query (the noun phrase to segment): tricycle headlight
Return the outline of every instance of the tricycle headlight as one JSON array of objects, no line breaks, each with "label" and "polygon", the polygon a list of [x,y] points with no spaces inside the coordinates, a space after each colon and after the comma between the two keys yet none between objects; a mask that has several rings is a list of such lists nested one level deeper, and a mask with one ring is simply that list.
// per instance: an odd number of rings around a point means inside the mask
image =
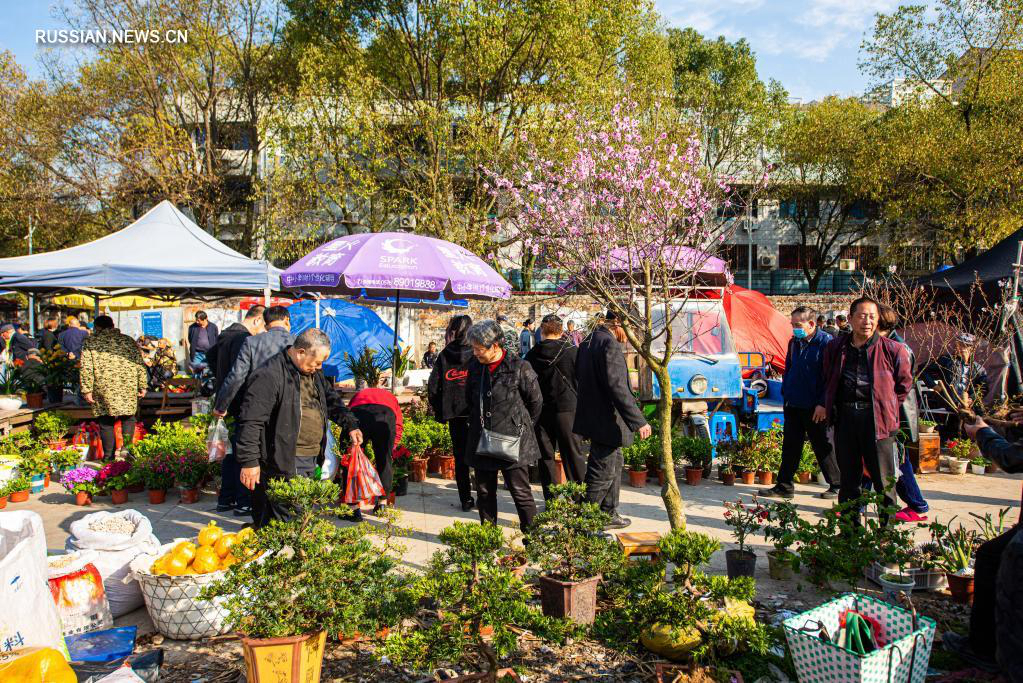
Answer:
[{"label": "tricycle headlight", "polygon": [[707,378],[701,375],[695,375],[690,379],[688,386],[690,393],[699,395],[705,393],[708,387],[708,382]]}]

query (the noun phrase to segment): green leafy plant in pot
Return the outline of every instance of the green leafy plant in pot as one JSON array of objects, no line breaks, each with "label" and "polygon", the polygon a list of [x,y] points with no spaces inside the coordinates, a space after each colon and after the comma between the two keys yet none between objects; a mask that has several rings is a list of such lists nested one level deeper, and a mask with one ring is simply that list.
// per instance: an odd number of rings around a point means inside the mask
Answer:
[{"label": "green leafy plant in pot", "polygon": [[28,501],[32,483],[29,477],[22,474],[7,483],[8,497],[11,503]]},{"label": "green leafy plant in pot", "polygon": [[765,540],[773,544],[773,550],[767,552],[770,577],[777,580],[788,580],[793,578],[793,571],[799,568],[799,555],[791,550],[798,540],[798,530],[800,519],[795,505],[790,502],[783,501],[772,503],[767,508],[768,514],[763,528]]},{"label": "green leafy plant in pot", "polygon": [[622,449],[623,458],[624,462],[628,469],[629,478],[631,486],[641,488],[646,485],[647,475],[647,470],[648,448],[646,444],[646,440],[638,440]]},{"label": "green leafy plant in pot", "polygon": [[46,411],[36,415],[33,422],[32,429],[37,439],[48,447],[55,449],[63,448],[67,443],[65,438],[75,420],[67,413],[62,411]]},{"label": "green leafy plant in pot", "polygon": [[610,516],[600,510],[599,506],[585,500],[585,484],[567,483],[550,487],[551,498],[547,502],[545,510],[535,518],[533,525],[527,534],[526,550],[530,561],[540,569],[539,579],[543,609],[548,616],[569,618],[578,623],[589,624],[594,621],[597,587],[603,571],[614,566],[616,560],[622,553],[617,544],[602,534],[604,527],[610,520]]},{"label": "green leafy plant in pot", "polygon": [[520,630],[526,629],[542,638],[558,640],[564,637],[566,625],[563,621],[543,616],[539,610],[529,604],[531,592],[514,573],[499,561],[506,544],[501,528],[495,525],[458,522],[440,532],[439,539],[446,547],[432,555],[424,573],[408,587],[416,606],[415,619],[404,621],[385,641],[378,652],[399,664],[417,669],[429,669],[441,665],[464,664],[484,671],[473,676],[472,680],[491,681],[502,680],[499,663],[516,649]]},{"label": "green leafy plant in pot", "polygon": [[382,373],[386,369],[392,364],[386,354],[378,354],[377,349],[365,346],[355,357],[345,352],[343,361],[346,367],[353,376],[357,388],[375,387],[379,385]]},{"label": "green leafy plant in pot", "polygon": [[371,540],[372,529],[366,524],[338,526],[330,518],[342,511],[335,506],[341,492],[335,483],[299,477],[288,480],[270,480],[267,495],[277,504],[290,508],[295,513],[287,522],[276,521],[255,533],[235,555],[257,559],[231,565],[225,578],[205,588],[200,599],[223,598],[229,626],[241,634],[248,681],[258,683],[268,680],[258,676],[258,664],[269,657],[289,659],[281,670],[292,672],[291,683],[319,680],[326,635],[349,638],[373,633],[400,620],[409,607],[401,602],[407,595],[402,577],[393,571],[397,562],[389,552],[381,552]]},{"label": "green leafy plant in pot", "polygon": [[971,562],[977,538],[976,531],[968,530],[961,524],[952,529],[953,516],[946,525],[936,521],[928,526],[933,542],[937,544],[939,553],[938,566],[945,571],[951,593],[955,601],[962,604],[971,604],[973,600],[974,573]]},{"label": "green leafy plant in pot", "polygon": [[678,452],[685,459],[688,464],[685,470],[686,482],[690,485],[699,484],[705,473],[709,471],[713,453],[712,446],[709,440],[703,438],[680,435],[673,438],[673,451]]},{"label": "green leafy plant in pot", "polygon": [[875,531],[875,546],[884,565],[884,570],[879,578],[886,601],[897,604],[897,594],[901,593],[910,597],[915,586],[915,577],[908,572],[907,568],[914,555],[913,529],[903,525],[890,524],[882,526],[878,526]]},{"label": "green leafy plant in pot", "polygon": [[801,454],[800,460],[797,466],[797,476],[800,482],[804,484],[810,483],[812,479],[819,471],[819,465],[812,447],[809,442],[805,442]]}]

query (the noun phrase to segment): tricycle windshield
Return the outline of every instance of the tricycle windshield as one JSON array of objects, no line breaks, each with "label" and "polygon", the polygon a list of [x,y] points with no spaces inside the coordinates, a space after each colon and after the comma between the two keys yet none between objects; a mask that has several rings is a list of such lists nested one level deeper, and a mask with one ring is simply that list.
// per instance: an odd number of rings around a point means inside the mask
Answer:
[{"label": "tricycle windshield", "polygon": [[[675,317],[671,320],[672,354],[691,354],[707,356],[731,355],[735,353],[726,316],[720,300],[688,300],[670,304]],[[652,351],[658,355],[663,353],[665,343],[664,326],[664,305],[658,305],[653,312],[653,324],[655,339],[652,345]]]}]

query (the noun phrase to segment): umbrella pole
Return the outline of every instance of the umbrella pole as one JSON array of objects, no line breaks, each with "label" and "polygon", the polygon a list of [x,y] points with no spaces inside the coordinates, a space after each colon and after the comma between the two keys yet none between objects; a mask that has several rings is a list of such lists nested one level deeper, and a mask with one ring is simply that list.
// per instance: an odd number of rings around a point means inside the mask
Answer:
[{"label": "umbrella pole", "polygon": [[394,333],[392,355],[392,378],[391,383],[392,393],[396,395],[398,390],[396,370],[398,362],[399,352],[398,342],[399,336],[398,330],[399,322],[400,298],[400,290],[396,290],[395,303],[394,326]]}]

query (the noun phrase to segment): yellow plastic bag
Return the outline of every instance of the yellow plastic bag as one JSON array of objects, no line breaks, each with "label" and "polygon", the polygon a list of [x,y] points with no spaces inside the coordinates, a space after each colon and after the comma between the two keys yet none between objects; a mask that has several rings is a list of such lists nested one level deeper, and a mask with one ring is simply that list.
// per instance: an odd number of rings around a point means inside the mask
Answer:
[{"label": "yellow plastic bag", "polygon": [[21,683],[77,683],[77,677],[61,653],[53,648],[31,647],[0,654],[0,681],[17,681]]}]

